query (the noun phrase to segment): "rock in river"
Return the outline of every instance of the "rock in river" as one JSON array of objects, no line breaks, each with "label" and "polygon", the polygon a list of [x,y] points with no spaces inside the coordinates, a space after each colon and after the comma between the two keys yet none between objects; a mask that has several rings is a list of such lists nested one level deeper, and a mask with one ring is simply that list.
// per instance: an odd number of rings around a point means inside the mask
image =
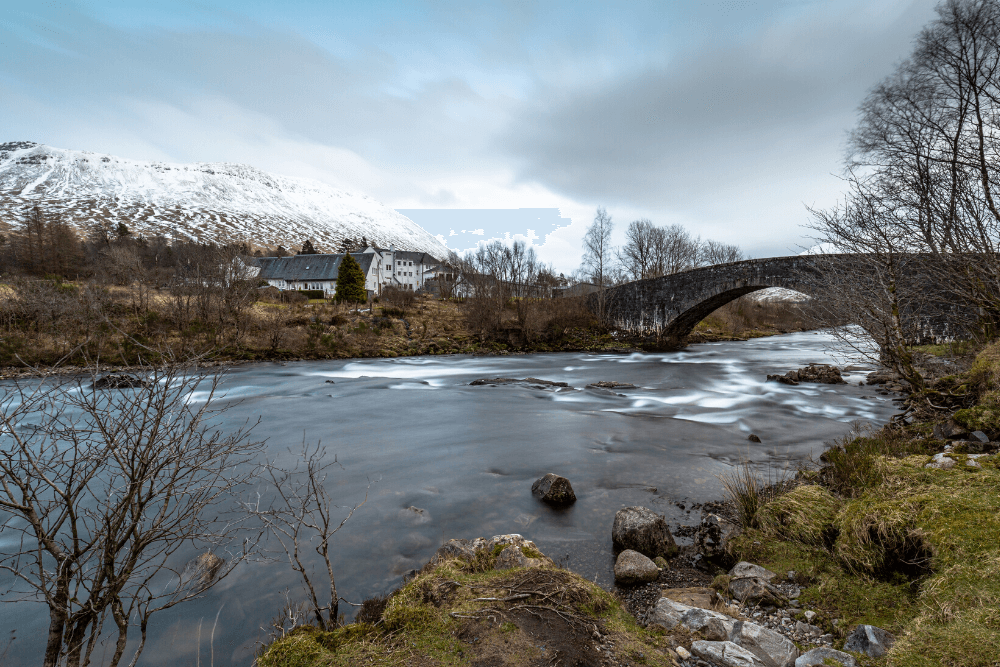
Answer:
[{"label": "rock in river", "polygon": [[127,374],[109,374],[101,377],[94,381],[91,388],[98,389],[114,389],[137,388],[145,388],[149,386],[149,382],[141,378]]},{"label": "rock in river", "polygon": [[540,479],[536,480],[532,486],[532,493],[541,500],[552,505],[563,506],[571,504],[576,501],[576,497],[572,487],[568,479],[552,473],[548,473]]},{"label": "rock in river", "polygon": [[664,517],[647,508],[635,506],[624,508],[616,513],[612,530],[613,547],[616,552],[628,549],[636,551],[650,558],[661,556],[668,558],[676,554],[678,549]]},{"label": "rock in river", "polygon": [[846,384],[842,377],[839,369],[835,366],[824,364],[811,364],[805,368],[790,371],[782,375],[767,375],[767,380],[792,385],[796,385],[802,382],[806,382],[830,384]]},{"label": "rock in river", "polygon": [[615,563],[614,574],[616,583],[627,585],[633,585],[655,581],[659,575],[659,570],[654,562],[642,554],[632,550],[625,550],[620,553]]},{"label": "rock in river", "polygon": [[533,388],[565,388],[570,386],[566,383],[529,377],[524,379],[508,378],[478,379],[470,383],[470,386],[487,386],[514,385],[516,384],[529,386]]}]

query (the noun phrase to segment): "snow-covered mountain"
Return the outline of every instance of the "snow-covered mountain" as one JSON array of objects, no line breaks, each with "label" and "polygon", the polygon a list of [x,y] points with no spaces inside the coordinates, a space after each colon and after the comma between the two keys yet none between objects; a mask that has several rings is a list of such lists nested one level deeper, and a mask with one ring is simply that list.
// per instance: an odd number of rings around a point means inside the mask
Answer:
[{"label": "snow-covered mountain", "polygon": [[15,225],[31,207],[37,205],[47,214],[58,214],[82,230],[95,224],[124,222],[133,233],[208,241],[237,240],[265,246],[283,245],[296,248],[309,238],[320,252],[339,249],[343,238],[362,239],[383,247],[425,252],[442,259],[449,252],[435,237],[406,217],[370,197],[333,188],[318,182],[272,175],[246,165],[223,163],[176,164],[139,161],[88,152],[60,149],[30,142],[0,143],[0,221]]}]

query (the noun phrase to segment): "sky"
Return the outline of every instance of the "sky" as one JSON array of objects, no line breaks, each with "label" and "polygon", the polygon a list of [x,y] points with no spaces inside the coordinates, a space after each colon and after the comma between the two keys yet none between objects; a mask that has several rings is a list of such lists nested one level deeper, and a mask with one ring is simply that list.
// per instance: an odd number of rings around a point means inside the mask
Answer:
[{"label": "sky", "polygon": [[236,162],[366,193],[405,213],[458,251],[490,238],[525,239],[557,270],[570,272],[580,264],[582,236],[600,205],[614,217],[618,244],[629,221],[644,217],[658,224],[682,224],[697,236],[739,244],[750,257],[795,254],[808,245],[808,207],[826,208],[838,200],[847,137],[865,94],[909,54],[915,34],[934,16],[934,0],[717,0],[600,2],[431,0],[390,2],[215,0],[97,0],[86,2],[0,0],[0,141],[25,140],[143,160]]}]

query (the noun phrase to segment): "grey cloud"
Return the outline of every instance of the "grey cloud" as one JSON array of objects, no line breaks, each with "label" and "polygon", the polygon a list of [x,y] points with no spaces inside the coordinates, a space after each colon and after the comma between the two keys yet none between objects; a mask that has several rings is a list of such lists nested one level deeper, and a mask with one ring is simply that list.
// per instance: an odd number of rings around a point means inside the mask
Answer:
[{"label": "grey cloud", "polygon": [[798,177],[803,169],[831,171],[866,89],[891,71],[894,61],[909,50],[909,41],[930,16],[930,1],[913,3],[899,19],[876,30],[856,24],[853,16],[844,16],[839,24],[817,16],[759,33],[738,45],[703,44],[661,67],[647,69],[627,77],[579,89],[545,91],[534,104],[523,108],[497,146],[519,161],[521,179],[540,182],[568,196],[594,201],[625,202],[634,206],[691,208],[705,205],[725,190],[765,180],[778,187],[783,176]]}]

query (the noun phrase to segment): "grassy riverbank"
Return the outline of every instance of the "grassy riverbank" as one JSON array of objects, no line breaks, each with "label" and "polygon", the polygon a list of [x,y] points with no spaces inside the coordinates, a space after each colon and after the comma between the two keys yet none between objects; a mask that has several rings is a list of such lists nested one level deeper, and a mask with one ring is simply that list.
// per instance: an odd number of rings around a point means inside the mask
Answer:
[{"label": "grassy riverbank", "polygon": [[[889,655],[864,663],[908,667],[940,665],[971,667],[996,665],[1000,634],[1000,461],[991,446],[973,443],[945,447],[965,435],[960,431],[983,430],[995,441],[1000,435],[1000,345],[993,345],[981,351],[968,372],[936,380],[929,396],[911,397],[917,419],[907,425],[891,425],[874,432],[855,432],[824,453],[821,470],[801,472],[798,486],[767,502],[767,494],[738,493],[745,531],[728,546],[733,558],[758,563],[777,573],[792,572],[802,590],[802,606],[820,612],[816,623],[843,639],[858,622],[883,627],[898,637]],[[938,452],[954,464],[945,470],[927,466]],[[935,423],[952,430],[949,439],[934,437]],[[950,395],[953,402],[950,410],[930,410],[927,405],[939,405]]]},{"label": "grassy riverbank", "polygon": [[[594,319],[582,299],[551,299],[509,303],[499,324],[486,332],[471,325],[468,305],[458,300],[438,300],[426,295],[379,301],[361,309],[320,300],[291,303],[258,299],[256,287],[236,293],[195,288],[188,292],[67,283],[53,280],[17,281],[0,285],[0,366],[7,374],[27,367],[88,366],[98,359],[104,367],[127,367],[135,364],[196,357],[215,362],[229,362],[382,357],[446,354],[502,354],[532,352],[626,350],[641,349],[648,343],[618,336]],[[797,330],[804,326],[794,306],[740,301],[720,308],[694,330],[691,341],[742,339]]]}]

